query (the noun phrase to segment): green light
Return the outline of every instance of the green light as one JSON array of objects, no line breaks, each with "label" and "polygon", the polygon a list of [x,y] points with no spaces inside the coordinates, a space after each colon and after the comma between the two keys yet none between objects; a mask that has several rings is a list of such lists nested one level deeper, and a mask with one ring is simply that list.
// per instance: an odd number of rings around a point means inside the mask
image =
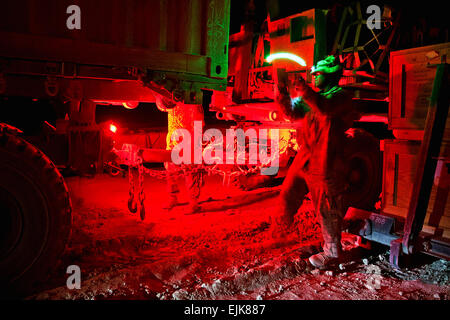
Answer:
[{"label": "green light", "polygon": [[270,64],[273,60],[280,59],[287,59],[295,62],[302,66],[306,66],[306,62],[300,57],[294,54],[285,52],[278,52],[280,53],[276,53],[269,55],[266,59]]}]

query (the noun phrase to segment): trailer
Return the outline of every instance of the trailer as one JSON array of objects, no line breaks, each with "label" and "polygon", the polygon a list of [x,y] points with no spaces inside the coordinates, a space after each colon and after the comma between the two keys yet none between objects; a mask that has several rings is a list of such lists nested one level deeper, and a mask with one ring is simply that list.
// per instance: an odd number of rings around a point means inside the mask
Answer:
[{"label": "trailer", "polygon": [[47,138],[33,146],[33,138],[21,136],[21,129],[5,124],[0,125],[0,197],[3,214],[1,224],[2,238],[0,248],[0,287],[2,292],[24,294],[32,289],[34,281],[46,276],[55,265],[59,255],[63,250],[71,229],[71,201],[60,169],[71,166],[82,172],[100,172],[106,159],[103,150],[111,150],[110,141],[104,133],[104,128],[95,121],[96,105],[121,105],[132,110],[142,103],[154,103],[156,99],[165,99],[170,107],[177,105],[202,105],[203,90],[225,90],[228,65],[228,40],[230,9],[230,0],[206,0],[94,1],[70,1],[18,1],[2,3],[0,14],[0,95],[5,106],[21,112],[27,123],[39,120],[27,117],[26,110],[15,97],[20,97],[35,102],[41,100],[52,101],[59,116],[54,125],[46,123]]}]

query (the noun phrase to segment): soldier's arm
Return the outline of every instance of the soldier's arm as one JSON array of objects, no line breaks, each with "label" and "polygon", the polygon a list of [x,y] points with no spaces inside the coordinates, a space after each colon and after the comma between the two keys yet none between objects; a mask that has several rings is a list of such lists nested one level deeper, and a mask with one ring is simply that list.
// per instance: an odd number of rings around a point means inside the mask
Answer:
[{"label": "soldier's arm", "polygon": [[286,118],[292,121],[294,121],[304,117],[304,111],[297,108],[293,105],[289,92],[289,83],[287,74],[284,70],[278,69],[277,72],[277,91],[275,101],[279,109]]},{"label": "soldier's arm", "polygon": [[276,97],[276,102],[279,107],[280,111],[284,114],[285,117],[292,121],[294,121],[302,117],[302,115],[293,108],[291,99],[289,93],[288,93],[286,88],[279,88],[279,91]]},{"label": "soldier's arm", "polygon": [[316,92],[308,86],[304,80],[302,79],[295,82],[296,89],[302,97],[305,102],[316,112],[328,114],[344,112],[344,109],[351,107],[351,100],[348,95],[343,92],[336,94],[337,95],[324,96]]}]

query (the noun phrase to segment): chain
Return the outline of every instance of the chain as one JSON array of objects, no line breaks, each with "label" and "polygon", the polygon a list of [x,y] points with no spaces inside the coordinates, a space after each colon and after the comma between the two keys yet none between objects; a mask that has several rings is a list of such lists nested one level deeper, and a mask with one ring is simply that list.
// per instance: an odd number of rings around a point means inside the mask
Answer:
[{"label": "chain", "polygon": [[145,198],[144,187],[144,173],[155,178],[165,180],[169,174],[172,176],[185,176],[189,174],[200,174],[202,177],[205,172],[209,175],[215,174],[223,176],[223,185],[229,185],[231,181],[241,176],[245,176],[257,173],[264,167],[271,163],[273,159],[270,157],[264,164],[256,165],[248,169],[244,169],[240,166],[237,166],[238,170],[231,170],[225,171],[218,168],[218,163],[212,166],[200,165],[193,166],[182,164],[169,173],[166,171],[151,170],[144,167],[142,157],[137,157],[137,165],[132,166],[130,165],[128,169],[129,181],[129,193],[128,208],[131,213],[136,213],[138,208],[138,204],[135,200],[135,193],[136,195],[134,176],[134,172],[137,168],[138,176],[138,198],[141,220],[144,220],[145,216],[145,207],[144,202]]},{"label": "chain", "polygon": [[135,191],[135,186],[133,174],[134,167],[130,166],[129,166],[128,170],[129,182],[129,191],[128,208],[130,212],[135,213],[137,212],[137,205],[135,199],[134,201]]},{"label": "chain", "polygon": [[144,204],[145,196],[143,183],[144,181],[144,170],[143,161],[141,157],[138,157],[138,198],[140,206],[140,216],[141,220],[144,220],[145,216],[145,208]]},{"label": "chain", "polygon": [[[177,175],[181,176],[187,173],[198,173],[195,171],[201,171],[201,173],[216,174],[223,176],[229,176],[227,175],[238,177],[238,176],[254,174],[260,171],[264,167],[271,163],[273,159],[271,156],[266,162],[259,165],[256,165],[248,169],[244,169],[240,166],[236,166],[238,170],[232,171],[226,171],[218,169],[219,164],[215,164],[211,166],[202,165],[198,166],[191,166],[183,164],[179,165],[176,169],[170,171],[170,175]],[[139,179],[144,173],[154,178],[163,180],[167,178],[168,173],[166,171],[152,170],[144,167],[142,158],[139,157],[137,166],[139,171]],[[279,153],[283,153],[287,147],[286,145]],[[132,186],[132,178],[130,178],[130,191]],[[139,183],[142,183],[141,179]],[[283,138],[280,140],[284,140]]]},{"label": "chain", "polygon": [[[272,162],[272,158],[269,158],[264,164],[256,165],[248,169],[244,169],[240,166],[238,166],[238,170],[232,171],[226,171],[218,169],[218,164],[211,166],[201,165],[193,167],[188,165],[182,164],[177,168],[171,171],[170,175],[174,176],[177,175],[182,176],[189,173],[206,173],[209,175],[213,174],[217,174],[223,176],[239,177],[238,176],[254,174],[260,171],[264,167],[265,167]],[[142,163],[142,159],[138,159],[138,167],[140,174],[140,180],[144,173],[152,177],[163,180],[167,178],[168,173],[166,171],[152,170],[144,167]]]},{"label": "chain", "polygon": [[[182,176],[191,173],[207,173],[208,175],[215,174],[223,176],[240,177],[238,176],[254,174],[260,171],[264,167],[268,165],[271,161],[269,159],[268,163],[263,164],[252,167],[248,169],[243,169],[242,167],[238,167],[238,170],[232,171],[227,171],[219,169],[217,164],[212,166],[201,165],[195,167],[191,167],[188,165],[180,165],[180,167],[170,173],[172,175],[177,175]],[[152,177],[159,179],[167,179],[167,173],[163,171],[152,170],[144,168],[145,173]]]}]

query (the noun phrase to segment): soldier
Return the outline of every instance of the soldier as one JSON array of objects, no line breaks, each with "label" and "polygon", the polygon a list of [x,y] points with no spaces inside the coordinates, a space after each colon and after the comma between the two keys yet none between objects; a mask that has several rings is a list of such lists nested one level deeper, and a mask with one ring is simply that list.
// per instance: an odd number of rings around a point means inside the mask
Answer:
[{"label": "soldier", "polygon": [[358,118],[357,112],[353,109],[351,95],[337,85],[342,74],[342,68],[337,62],[334,56],[329,56],[312,68],[312,74],[315,78],[315,86],[321,91],[317,92],[310,88],[301,77],[294,84],[294,93],[298,96],[292,99],[289,94],[286,79],[279,79],[278,86],[277,102],[283,114],[290,120],[302,120],[302,126],[297,133],[300,148],[285,178],[280,196],[282,212],[274,228],[277,233],[285,234],[292,229],[293,217],[301,205],[304,197],[309,191],[322,228],[323,240],[323,252],[314,255],[309,258],[310,263],[317,268],[322,269],[339,262],[342,257],[341,236],[343,217],[346,211],[344,207],[343,197],[348,187],[345,177],[347,170],[343,155],[346,132]]},{"label": "soldier", "polygon": [[[163,97],[156,95],[156,102],[160,110],[166,110],[168,113],[168,133],[166,139],[166,150],[172,150],[177,143],[171,139],[172,133],[181,128],[189,130],[193,135],[193,125],[194,121],[200,121],[204,124],[204,117],[202,105],[178,103],[174,106]],[[188,212],[193,213],[197,212],[201,209],[198,203],[198,201],[203,183],[202,173],[198,171],[193,171],[185,173],[184,180],[189,200],[189,205]],[[167,189],[169,196],[168,202],[165,208],[170,210],[179,205],[178,196],[180,190],[178,185],[177,176],[173,173],[177,171],[177,166],[172,163],[166,163],[164,164],[168,174],[167,181]],[[189,169],[198,169],[199,165],[191,164]]]}]

